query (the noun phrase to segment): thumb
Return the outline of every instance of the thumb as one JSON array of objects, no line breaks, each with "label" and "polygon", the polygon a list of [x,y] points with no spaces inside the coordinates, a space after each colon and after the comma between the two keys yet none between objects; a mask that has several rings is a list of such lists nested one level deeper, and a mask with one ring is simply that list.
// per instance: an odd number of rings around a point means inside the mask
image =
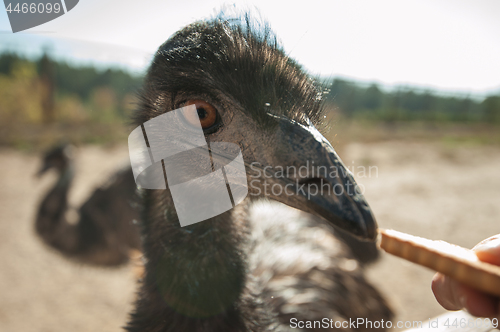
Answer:
[{"label": "thumb", "polygon": [[472,249],[475,253],[479,260],[492,264],[496,265],[500,265],[500,233],[487,239],[481,242]]}]

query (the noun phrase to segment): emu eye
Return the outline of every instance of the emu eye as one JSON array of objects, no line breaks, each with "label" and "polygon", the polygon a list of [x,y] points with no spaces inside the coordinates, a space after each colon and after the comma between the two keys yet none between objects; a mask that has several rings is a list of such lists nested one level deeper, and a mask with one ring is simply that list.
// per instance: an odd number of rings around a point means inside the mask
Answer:
[{"label": "emu eye", "polygon": [[218,113],[216,108],[212,105],[202,100],[188,100],[183,106],[195,105],[196,106],[198,118],[194,118],[191,116],[187,116],[186,119],[190,124],[196,125],[199,119],[202,129],[207,129],[215,125],[217,121],[218,117]]}]

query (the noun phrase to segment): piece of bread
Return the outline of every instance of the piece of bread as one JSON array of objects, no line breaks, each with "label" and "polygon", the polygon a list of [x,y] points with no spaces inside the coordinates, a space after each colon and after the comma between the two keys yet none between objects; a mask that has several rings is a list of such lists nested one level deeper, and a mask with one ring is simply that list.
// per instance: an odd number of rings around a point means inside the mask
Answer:
[{"label": "piece of bread", "polygon": [[407,234],[392,230],[379,229],[379,246],[387,252],[436,271],[453,278],[473,288],[493,295],[500,296],[500,266],[498,266],[479,261],[475,253],[471,250],[442,241],[435,241]]}]

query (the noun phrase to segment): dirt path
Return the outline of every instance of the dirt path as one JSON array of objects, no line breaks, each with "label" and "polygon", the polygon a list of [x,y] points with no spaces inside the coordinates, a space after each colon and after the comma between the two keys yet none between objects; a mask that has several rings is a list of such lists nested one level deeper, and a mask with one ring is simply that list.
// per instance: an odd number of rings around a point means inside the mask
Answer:
[{"label": "dirt path", "polygon": [[[32,177],[40,163],[38,157],[2,149],[0,158],[0,331],[74,331],[120,331],[131,308],[136,286],[131,268],[101,269],[77,265],[66,260],[44,246],[35,236],[32,225],[37,206],[43,194],[52,184],[54,177],[49,176],[39,181]],[[372,177],[356,177],[365,188],[365,194],[376,215],[381,227],[391,228],[435,239],[444,239],[460,245],[470,247],[487,236],[500,232],[498,220],[500,213],[500,149],[487,147],[451,148],[427,144],[401,144],[391,142],[365,145],[353,144],[346,146],[341,156],[348,167],[354,167],[355,175],[362,170],[355,166],[376,166],[378,172],[372,167]],[[424,320],[444,312],[435,301],[429,287],[433,272],[384,254],[381,261],[369,270],[369,278],[387,295],[398,314],[396,320]],[[127,161],[127,150],[123,147],[107,150],[95,147],[85,147],[78,150],[78,176],[71,195],[71,202],[77,205],[121,163]]]},{"label": "dirt path", "polygon": [[[43,194],[52,184],[55,176],[48,176],[39,181],[33,176],[40,164],[37,156],[28,156],[12,151],[1,151],[0,157],[0,245],[0,331],[10,332],[25,331],[51,332],[64,331],[121,331],[120,327],[125,323],[134,297],[135,283],[130,268],[104,269],[82,266],[68,261],[44,245],[34,234],[33,222],[38,204]],[[107,151],[91,147],[82,149],[78,154],[78,175],[70,201],[78,205],[90,192],[93,186],[113,170],[127,155],[126,149]]]}]

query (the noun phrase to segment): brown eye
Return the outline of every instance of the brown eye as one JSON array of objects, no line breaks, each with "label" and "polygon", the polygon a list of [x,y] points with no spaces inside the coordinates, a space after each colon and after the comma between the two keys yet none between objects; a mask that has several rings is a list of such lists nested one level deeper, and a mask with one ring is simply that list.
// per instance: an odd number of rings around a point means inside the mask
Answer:
[{"label": "brown eye", "polygon": [[212,127],[216,123],[217,119],[217,111],[215,107],[208,103],[202,100],[188,100],[184,106],[195,105],[197,110],[198,119],[191,117],[193,116],[186,116],[186,120],[192,124],[196,125],[198,121],[201,123],[201,128],[206,129]]}]

